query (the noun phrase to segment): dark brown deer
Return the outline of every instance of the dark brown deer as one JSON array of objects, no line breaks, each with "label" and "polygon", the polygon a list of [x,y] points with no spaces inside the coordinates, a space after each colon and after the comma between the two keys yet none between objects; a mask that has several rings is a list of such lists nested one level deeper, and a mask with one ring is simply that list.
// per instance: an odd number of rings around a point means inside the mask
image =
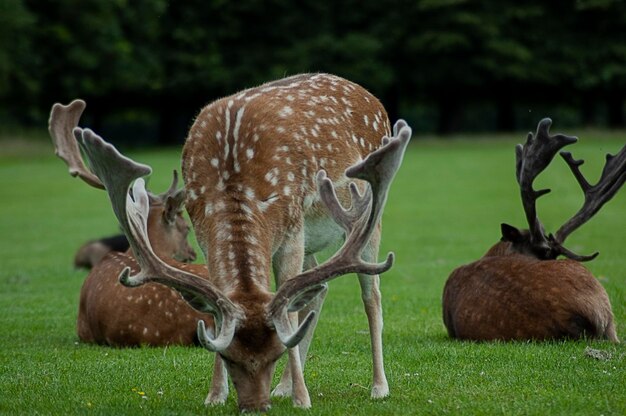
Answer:
[{"label": "dark brown deer", "polygon": [[[566,238],[575,230],[585,223],[608,201],[613,197],[626,180],[626,145],[616,156],[608,155],[601,177],[596,185],[590,185],[579,170],[582,160],[575,160],[569,152],[561,152],[584,192],[585,200],[582,208],[553,235],[546,233],[536,213],[536,200],[551,190],[533,190],[533,181],[549,164],[560,148],[577,141],[576,137],[549,134],[551,119],[544,119],[539,123],[536,134],[529,133],[526,144],[516,146],[516,174],[529,230],[521,230],[502,223],[502,239],[479,260],[454,270],[445,285],[443,296],[443,319],[449,334],[453,338],[483,341],[500,340],[532,340],[600,338],[618,342],[611,306],[607,293],[590,271],[580,263],[596,257],[598,253],[588,256],[577,255],[563,246]],[[568,258],[556,260],[561,255]]]},{"label": "dark brown deer", "polygon": [[[385,112],[378,100],[358,85],[332,75],[320,74],[297,76],[266,84],[214,102],[203,109],[192,127],[183,152],[183,171],[187,195],[186,206],[215,283],[162,263],[150,250],[136,206],[145,207],[145,201],[137,187],[127,207],[132,213],[127,217],[124,207],[129,183],[150,171],[147,167],[129,161],[89,130],[74,130],[83,142],[94,169],[106,184],[119,220],[143,269],[138,275],[130,277],[128,272],[122,276],[123,283],[134,286],[149,282],[159,282],[178,289],[195,307],[215,315],[217,330],[207,332],[202,321],[199,327],[200,340],[206,348],[217,353],[212,385],[206,403],[223,403],[228,395],[227,373],[236,388],[240,410],[262,410],[270,408],[270,385],[276,361],[289,348],[289,363],[275,394],[291,394],[295,406],[309,408],[310,401],[302,372],[311,335],[326,288],[327,281],[350,272],[358,274],[370,326],[374,364],[373,397],[384,397],[389,393],[382,362],[382,317],[378,274],[392,266],[392,255],[382,264],[367,263],[376,260],[380,238],[380,221],[389,186],[401,161],[411,133],[405,123],[398,122],[394,128],[395,137],[382,139],[390,130]],[[315,253],[342,237],[345,232],[348,236],[338,253],[322,265],[315,266]],[[272,294],[270,287],[270,269],[273,268],[278,289]],[[364,195],[347,178],[357,178]],[[341,204],[352,204],[347,212]]]},{"label": "dark brown deer", "polygon": [[[78,336],[82,341],[121,347],[127,346],[180,344],[187,345],[197,343],[196,330],[198,320],[212,319],[210,315],[200,313],[192,308],[172,289],[155,283],[133,290],[121,285],[118,278],[124,268],[129,267],[136,271],[140,270],[131,252],[106,253],[87,277],[81,289],[77,325]],[[148,218],[148,234],[154,251],[160,258],[177,267],[188,270],[207,277],[206,267],[202,265],[187,265],[171,259],[190,261],[195,260],[195,253],[187,241],[190,228],[182,216],[184,193],[182,189],[177,189],[177,175],[175,171],[173,182],[168,191],[160,195],[150,195],[150,208]],[[78,176],[90,185],[103,190],[103,184],[84,164],[75,138],[72,131],[77,125],[86,104],[77,99],[66,107],[56,103],[51,112],[49,128],[57,153],[68,165],[73,176]]]}]

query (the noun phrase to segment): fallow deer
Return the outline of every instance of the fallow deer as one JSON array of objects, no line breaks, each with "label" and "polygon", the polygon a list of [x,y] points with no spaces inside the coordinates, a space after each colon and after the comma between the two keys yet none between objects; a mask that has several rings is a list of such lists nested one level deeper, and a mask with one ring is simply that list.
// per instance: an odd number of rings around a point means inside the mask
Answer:
[{"label": "fallow deer", "polygon": [[[56,155],[66,163],[70,175],[81,179],[87,184],[97,189],[104,189],[99,179],[85,166],[77,143],[71,130],[77,126],[86,104],[83,100],[75,100],[67,106],[56,104],[52,107],[49,122],[49,133],[53,142]],[[122,233],[114,236],[88,241],[77,250],[74,261],[74,266],[90,269],[98,263],[110,252],[126,252],[129,246],[126,238]],[[183,263],[195,260],[196,255],[194,249],[187,243],[188,226],[181,214],[181,205],[178,200],[173,199],[169,203],[173,206],[167,208],[172,216],[176,213],[176,220],[170,232],[174,250],[172,256]],[[168,202],[162,199],[156,198],[155,203]],[[182,192],[177,196],[182,198]]]},{"label": "fallow deer", "polygon": [[[183,153],[183,171],[187,195],[186,206],[214,283],[167,265],[151,253],[136,205],[146,205],[140,189],[135,186],[134,203],[130,198],[127,207],[132,213],[127,217],[124,205],[130,182],[150,172],[148,167],[129,161],[89,130],[74,129],[95,169],[107,185],[112,204],[143,270],[131,278],[128,271],[120,278],[124,284],[135,286],[148,282],[159,282],[178,289],[194,306],[215,316],[216,332],[199,322],[198,332],[203,346],[218,354],[207,404],[224,403],[228,394],[227,373],[232,378],[241,410],[267,410],[270,406],[270,385],[277,359],[289,348],[288,366],[274,394],[291,395],[295,406],[309,408],[310,400],[302,372],[312,331],[325,293],[327,281],[349,272],[357,272],[370,327],[374,364],[373,398],[389,395],[382,359],[382,315],[378,275],[392,266],[391,253],[383,264],[367,263],[376,260],[380,238],[380,223],[388,188],[400,164],[412,130],[403,122],[397,122],[392,139],[386,113],[379,101],[362,87],[329,74],[296,76],[255,87],[205,106],[191,128]],[[314,254],[346,234],[345,242],[337,254],[317,267]],[[274,273],[278,291],[270,292],[271,267]],[[346,212],[341,206],[351,202],[351,208]],[[349,178],[362,179],[357,187]]]},{"label": "fallow deer", "polygon": [[[118,278],[121,271],[126,267],[139,271],[137,263],[131,252],[104,253],[103,259],[97,263],[85,280],[81,289],[77,325],[78,336],[82,341],[120,347],[146,345],[192,344],[197,343],[196,330],[198,320],[213,319],[210,315],[200,313],[188,305],[177,292],[163,285],[152,283],[136,290],[121,285]],[[208,276],[204,265],[189,265],[171,259],[177,258],[183,261],[194,261],[195,253],[187,241],[190,228],[182,216],[184,192],[177,188],[178,179],[175,171],[173,182],[168,191],[160,195],[150,195],[150,208],[148,218],[148,234],[155,253],[161,258],[176,267],[189,270],[202,276]],[[104,190],[104,185],[84,164],[75,138],[72,131],[77,125],[85,106],[84,101],[76,100],[67,106],[54,105],[50,114],[49,129],[58,156],[66,162],[73,176],[78,176],[93,187]]]},{"label": "fallow deer", "polygon": [[[501,225],[502,239],[479,260],[454,270],[445,285],[443,296],[443,319],[449,335],[454,338],[483,341],[500,340],[535,340],[593,338],[603,338],[618,343],[610,301],[604,288],[581,262],[595,258],[598,253],[588,256],[577,255],[563,246],[565,239],[575,230],[585,223],[608,201],[614,196],[626,180],[626,145],[614,156],[608,155],[601,177],[596,185],[590,185],[579,170],[582,160],[575,160],[569,152],[560,152],[583,190],[585,199],[582,208],[553,235],[546,233],[536,213],[536,200],[551,190],[533,190],[533,181],[549,164],[561,148],[577,141],[576,137],[549,134],[551,119],[543,119],[539,124],[535,135],[529,132],[526,144],[516,146],[516,174],[529,230],[521,230],[506,224]],[[561,254],[568,259],[557,259]]]}]

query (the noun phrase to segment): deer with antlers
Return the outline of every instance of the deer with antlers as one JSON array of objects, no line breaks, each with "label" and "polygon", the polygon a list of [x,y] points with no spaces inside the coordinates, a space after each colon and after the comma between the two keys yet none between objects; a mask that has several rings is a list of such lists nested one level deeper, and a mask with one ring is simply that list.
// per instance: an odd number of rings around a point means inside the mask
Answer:
[{"label": "deer with antlers", "polygon": [[[600,338],[618,342],[610,301],[604,288],[581,262],[591,260],[598,255],[580,256],[563,246],[566,238],[598,212],[600,208],[614,196],[626,180],[626,145],[615,156],[608,155],[600,180],[593,186],[588,183],[579,168],[583,161],[574,159],[569,152],[560,152],[583,190],[585,199],[582,208],[553,235],[546,233],[536,211],[536,200],[551,190],[534,190],[533,181],[550,163],[558,151],[565,146],[576,142],[577,138],[560,134],[550,135],[551,119],[543,119],[539,124],[535,135],[529,133],[526,144],[516,146],[516,176],[529,229],[521,230],[506,224],[501,225],[502,239],[477,261],[454,270],[445,284],[443,296],[443,319],[449,335],[453,338],[484,341],[497,340],[526,340],[575,339],[583,337]],[[558,255],[567,257],[557,260]]]},{"label": "deer with antlers", "polygon": [[[119,274],[127,267],[134,271],[140,270],[132,252],[97,252],[102,256],[85,280],[81,289],[77,325],[78,336],[82,341],[121,347],[145,345],[165,345],[176,344],[189,345],[197,343],[196,330],[198,320],[212,320],[211,316],[197,311],[191,307],[172,289],[156,283],[148,284],[136,290],[125,287],[119,283]],[[187,239],[190,229],[182,214],[184,199],[184,191],[178,188],[178,178],[175,170],[173,182],[165,193],[158,195],[150,194],[147,221],[148,237],[157,256],[176,267],[189,270],[201,276],[207,276],[206,266],[194,265],[182,263],[195,260],[195,253]],[[84,101],[76,100],[67,106],[55,104],[50,112],[49,131],[55,146],[56,154],[68,165],[70,174],[79,177],[86,183],[98,189],[104,189],[103,182],[85,166],[73,132],[85,107]]]},{"label": "deer with antlers", "polygon": [[[87,184],[97,189],[104,189],[101,182],[84,164],[79,148],[71,130],[76,127],[87,104],[82,100],[75,100],[67,106],[56,104],[52,107],[49,120],[49,133],[53,142],[56,155],[67,164],[69,174],[73,177],[78,177]],[[168,217],[164,218],[169,225],[168,238],[172,248],[165,251],[172,251],[167,255],[183,262],[194,261],[196,257],[195,250],[187,243],[188,226],[181,214],[184,194],[182,191],[176,191],[177,173],[175,172],[174,182],[168,192],[152,199],[154,206],[164,204]],[[126,252],[129,247],[125,235],[119,235],[89,241],[81,246],[75,255],[74,263],[76,267],[82,267],[90,269],[96,265],[110,252]]]},{"label": "deer with antlers", "polygon": [[[90,130],[74,129],[97,173],[106,185],[115,211],[142,269],[135,276],[126,268],[120,280],[131,287],[155,281],[177,289],[193,307],[214,315],[215,327],[199,322],[198,333],[203,346],[217,355],[207,404],[224,403],[228,394],[227,375],[233,380],[240,410],[266,411],[270,406],[270,385],[277,360],[288,349],[288,364],[274,395],[291,395],[294,406],[307,408],[311,405],[303,374],[306,354],[327,287],[326,282],[346,273],[357,272],[370,328],[374,368],[373,398],[389,395],[382,359],[382,314],[378,275],[390,268],[394,257],[390,254],[384,263],[376,263],[380,236],[380,222],[389,186],[400,164],[412,130],[403,122],[397,122],[391,139],[389,124],[384,108],[374,96],[356,84],[328,74],[296,76],[268,83],[213,102],[203,109],[192,126],[183,151],[183,172],[187,197],[186,205],[213,282],[162,262],[152,251],[145,232],[145,200],[140,179],[134,185],[132,198],[126,195],[132,181],[151,170],[122,156]],[[313,254],[346,235],[343,247],[325,263],[317,265]],[[277,289],[273,294],[270,288],[270,276],[273,268]],[[358,186],[348,178],[360,179]]]}]

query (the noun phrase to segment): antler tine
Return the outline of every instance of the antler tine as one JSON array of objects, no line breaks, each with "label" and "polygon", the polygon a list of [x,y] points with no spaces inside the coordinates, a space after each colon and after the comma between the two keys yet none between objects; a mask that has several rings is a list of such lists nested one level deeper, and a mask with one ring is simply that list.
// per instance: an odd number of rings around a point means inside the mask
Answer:
[{"label": "antler tine", "polygon": [[[360,256],[368,243],[375,228],[380,221],[391,183],[402,161],[405,150],[411,135],[411,130],[406,123],[399,128],[396,136],[388,140],[386,144],[372,153],[364,160],[346,171],[348,177],[357,178],[368,181],[371,189],[361,196],[354,185],[351,189],[352,197],[356,199],[350,211],[344,210],[338,201],[332,183],[322,170],[318,175],[318,188],[323,201],[327,204],[332,217],[349,232],[346,239],[340,250],[326,262],[284,282],[278,290],[272,302],[268,307],[268,314],[274,325],[281,340],[289,347],[296,338],[296,344],[306,331],[313,317],[312,313],[307,316],[304,323],[295,331],[291,330],[287,314],[304,306],[300,301],[305,293],[310,294],[326,290],[326,282],[342,275],[353,272],[369,274],[381,274],[392,266],[394,258],[393,253],[389,253],[385,262],[376,264],[364,262]],[[355,212],[360,212],[361,216],[356,219]]]},{"label": "antler tine", "polygon": [[104,190],[104,186],[97,176],[90,172],[84,163],[77,143],[73,134],[73,129],[77,126],[86,104],[83,100],[77,99],[66,106],[59,103],[54,104],[51,110],[49,120],[49,133],[55,147],[55,154],[67,164],[70,175],[74,177],[78,176],[86,183],[93,187]]},{"label": "antler tine", "polygon": [[[136,286],[149,282],[161,283],[177,290],[196,309],[214,314],[216,319],[216,326],[220,327],[220,333],[216,339],[205,338],[202,344],[212,351],[221,351],[229,345],[233,337],[236,325],[241,316],[241,310],[207,280],[193,274],[169,266],[156,256],[149,242],[147,230],[147,222],[149,210],[149,197],[145,189],[145,184],[141,177],[151,173],[150,167],[137,163],[121,154],[112,146],[90,130],[77,128],[74,132],[91,163],[93,170],[102,180],[108,192],[115,213],[142,270],[136,276],[130,276],[130,268],[125,268],[120,275],[120,282],[127,286]],[[135,181],[132,196],[127,192],[132,182]]]},{"label": "antler tine", "polygon": [[539,122],[535,135],[529,132],[525,145],[517,144],[516,149],[516,176],[520,189],[522,201],[530,231],[533,245],[548,247],[548,241],[543,226],[538,218],[536,210],[536,200],[543,195],[550,193],[549,189],[533,190],[533,183],[535,179],[551,162],[556,154],[562,147],[576,142],[578,138],[561,134],[549,135],[549,129],[553,121],[547,117]]},{"label": "antler tine", "polygon": [[[343,208],[339,202],[333,184],[327,177],[325,171],[322,170],[318,172],[317,180],[320,191],[320,197],[326,206],[330,213],[332,218],[348,232],[355,222],[359,219],[365,216],[367,210],[371,208],[372,194],[371,186],[366,188],[364,195],[361,195],[356,184],[352,181],[349,186],[351,197],[351,207],[347,210]],[[322,187],[326,189],[323,192]]]},{"label": "antler tine", "polygon": [[[626,145],[615,155],[607,154],[606,158],[606,162],[598,182],[593,186],[589,184],[580,170],[580,166],[585,162],[582,160],[575,160],[570,152],[561,152],[561,155],[568,165],[579,183],[584,194],[584,203],[580,210],[561,227],[556,234],[556,241],[561,245],[571,233],[585,223],[599,211],[602,206],[612,198],[626,181]],[[591,256],[582,256],[586,260],[594,258],[598,253]]]},{"label": "antler tine", "polygon": [[174,168],[173,173],[173,179],[171,184],[169,188],[164,192],[159,194],[154,194],[148,191],[149,198],[153,204],[161,204],[166,202],[169,197],[176,197],[178,193],[182,191],[182,190],[177,189],[178,185],[178,172]]}]

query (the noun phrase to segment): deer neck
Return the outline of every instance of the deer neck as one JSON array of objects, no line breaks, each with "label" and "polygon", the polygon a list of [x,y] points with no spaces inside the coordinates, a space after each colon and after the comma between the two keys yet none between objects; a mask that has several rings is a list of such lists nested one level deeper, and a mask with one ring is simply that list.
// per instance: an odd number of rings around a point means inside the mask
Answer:
[{"label": "deer neck", "polygon": [[271,234],[271,227],[267,227],[264,222],[256,221],[238,214],[235,210],[225,209],[223,213],[215,215],[203,231],[198,237],[204,252],[210,274],[225,293],[236,291],[242,291],[247,292],[261,288],[268,290],[270,285]]}]

